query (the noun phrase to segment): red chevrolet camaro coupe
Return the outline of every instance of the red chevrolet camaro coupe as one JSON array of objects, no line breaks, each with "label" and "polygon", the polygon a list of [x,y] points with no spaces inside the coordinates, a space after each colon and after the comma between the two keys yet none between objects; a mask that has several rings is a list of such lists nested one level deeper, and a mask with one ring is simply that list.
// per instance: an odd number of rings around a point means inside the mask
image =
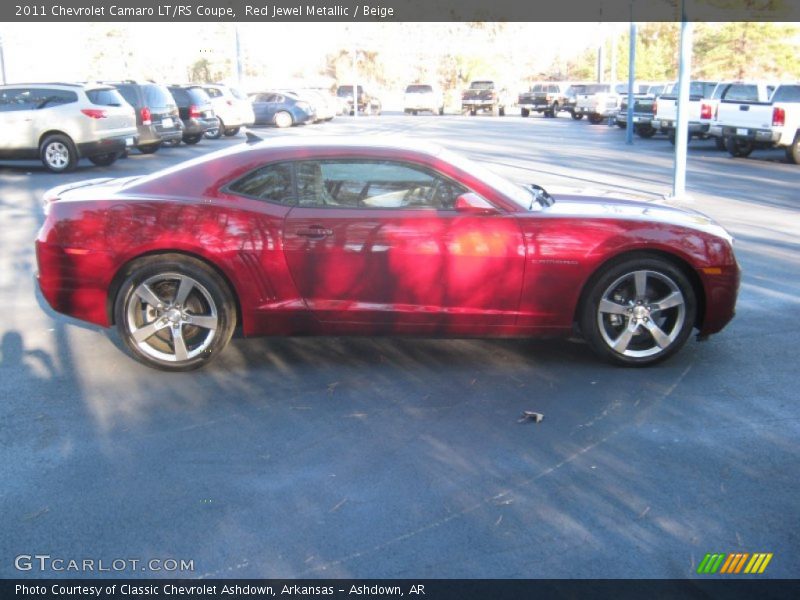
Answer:
[{"label": "red chevrolet camaro coupe", "polygon": [[291,141],[247,143],[143,177],[93,180],[57,187],[45,196],[46,219],[36,242],[39,283],[44,297],[56,311],[105,327],[115,325],[132,355],[149,366],[178,371],[199,367],[224,350],[238,324],[244,335],[419,335],[443,337],[568,335],[577,330],[601,356],[623,365],[650,365],[677,352],[696,327],[701,337],[720,331],[733,318],[740,275],[729,234],[702,214],[646,203],[565,195],[554,198],[538,186],[518,186],[449,151],[414,143],[377,143],[373,140],[313,140],[298,138]]}]

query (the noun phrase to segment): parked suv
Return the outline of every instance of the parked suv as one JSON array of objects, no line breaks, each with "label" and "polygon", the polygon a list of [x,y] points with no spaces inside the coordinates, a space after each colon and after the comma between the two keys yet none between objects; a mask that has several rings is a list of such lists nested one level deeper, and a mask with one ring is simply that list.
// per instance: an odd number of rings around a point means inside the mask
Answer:
[{"label": "parked suv", "polygon": [[130,105],[134,107],[138,132],[138,143],[137,148],[143,153],[148,154],[156,152],[164,142],[179,142],[183,134],[183,124],[179,116],[178,108],[172,96],[165,86],[150,82],[139,83],[131,80],[117,82],[105,82],[115,87]]},{"label": "parked suv", "polygon": [[220,84],[209,84],[201,86],[210,98],[216,116],[219,120],[219,127],[206,131],[206,138],[217,139],[223,135],[228,136],[235,136],[243,126],[250,126],[254,124],[255,118],[252,105],[244,94],[235,88]]},{"label": "parked suv", "polygon": [[172,95],[178,107],[180,117],[183,122],[184,128],[182,139],[185,144],[195,144],[199,142],[207,131],[219,128],[219,120],[216,116],[209,96],[200,85],[172,85],[167,88]]},{"label": "parked suv", "polygon": [[92,84],[39,83],[0,86],[0,159],[28,159],[39,158],[47,169],[54,172],[66,172],[75,168],[80,158],[84,156],[96,165],[109,166],[125,151],[126,147],[135,144],[137,133],[134,110],[114,88],[106,85]]},{"label": "parked suv", "polygon": [[411,84],[406,87],[404,97],[404,113],[416,115],[419,112],[428,111],[434,114],[444,115],[444,102],[442,92],[434,86],[427,84]]}]

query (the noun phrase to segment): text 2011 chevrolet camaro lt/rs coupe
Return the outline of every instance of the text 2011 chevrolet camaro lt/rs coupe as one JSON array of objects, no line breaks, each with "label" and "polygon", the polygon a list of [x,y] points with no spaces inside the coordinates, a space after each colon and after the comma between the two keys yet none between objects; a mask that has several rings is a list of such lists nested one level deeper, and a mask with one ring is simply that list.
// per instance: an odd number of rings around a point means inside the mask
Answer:
[{"label": "text 2011 chevrolet camaro lt/rs coupe", "polygon": [[244,335],[421,335],[443,337],[494,337],[581,334],[600,355],[622,365],[650,365],[677,352],[696,327],[702,337],[718,332],[733,318],[740,275],[729,234],[705,215],[655,204],[566,195],[553,198],[538,186],[518,186],[447,150],[413,144],[299,138],[289,141],[242,144],[141,178],[91,180],[55,188],[46,194],[46,219],[36,241],[39,283],[44,297],[56,311],[105,327],[115,325],[131,354],[147,365],[169,370],[191,370],[222,352],[238,324]]}]

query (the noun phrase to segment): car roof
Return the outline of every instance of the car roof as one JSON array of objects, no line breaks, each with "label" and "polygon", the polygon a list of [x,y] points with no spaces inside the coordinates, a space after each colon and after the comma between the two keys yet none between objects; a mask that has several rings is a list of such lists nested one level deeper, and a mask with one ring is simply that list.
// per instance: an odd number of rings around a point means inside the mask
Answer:
[{"label": "car roof", "polygon": [[28,83],[21,83],[7,84],[0,86],[0,88],[9,89],[17,88],[40,87],[75,89],[92,89],[107,88],[112,90],[113,86],[104,83],[96,82],[77,83],[55,82],[30,82]]}]

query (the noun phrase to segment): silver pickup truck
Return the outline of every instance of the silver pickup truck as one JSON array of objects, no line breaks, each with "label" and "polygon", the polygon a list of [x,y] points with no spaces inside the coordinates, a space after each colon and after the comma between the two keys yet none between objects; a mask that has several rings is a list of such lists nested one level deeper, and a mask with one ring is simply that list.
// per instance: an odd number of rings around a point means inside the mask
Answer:
[{"label": "silver pickup truck", "polygon": [[[724,141],[727,149],[731,155],[738,157],[748,156],[755,149],[779,147],[785,149],[788,161],[800,165],[800,83],[777,85],[773,92],[771,84],[748,84],[750,89],[721,98],[717,110],[717,121],[715,129]],[[739,96],[762,96],[769,94],[769,100],[739,100]]]}]

